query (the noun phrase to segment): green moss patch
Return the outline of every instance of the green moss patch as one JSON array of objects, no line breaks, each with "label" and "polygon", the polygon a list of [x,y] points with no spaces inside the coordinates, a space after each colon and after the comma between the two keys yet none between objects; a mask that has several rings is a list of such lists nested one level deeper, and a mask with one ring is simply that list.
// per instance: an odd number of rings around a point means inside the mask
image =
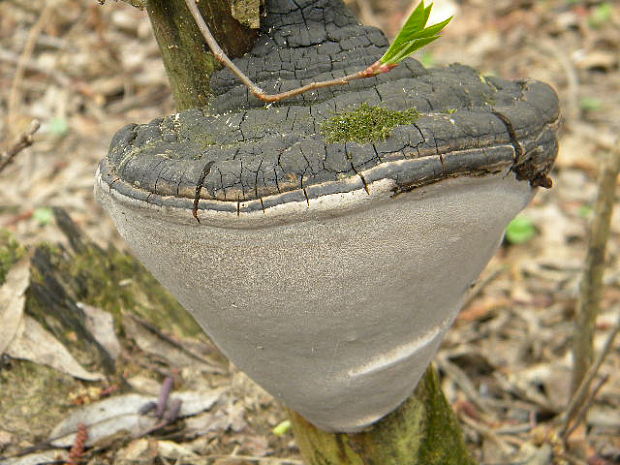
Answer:
[{"label": "green moss patch", "polygon": [[16,263],[25,254],[25,250],[15,239],[10,232],[0,229],[0,285],[4,283],[8,272],[14,263]]},{"label": "green moss patch", "polygon": [[393,129],[398,126],[412,124],[420,117],[420,113],[414,108],[402,111],[395,111],[380,107],[370,106],[365,102],[353,111],[338,113],[321,124],[321,134],[330,142],[350,142],[367,143],[385,139],[390,136]]},{"label": "green moss patch", "polygon": [[10,431],[21,440],[33,442],[47,436],[52,428],[65,417],[71,405],[68,398],[68,393],[76,391],[85,384],[48,367],[23,360],[11,360],[9,365],[0,370],[0,418],[2,418],[2,429]]}]

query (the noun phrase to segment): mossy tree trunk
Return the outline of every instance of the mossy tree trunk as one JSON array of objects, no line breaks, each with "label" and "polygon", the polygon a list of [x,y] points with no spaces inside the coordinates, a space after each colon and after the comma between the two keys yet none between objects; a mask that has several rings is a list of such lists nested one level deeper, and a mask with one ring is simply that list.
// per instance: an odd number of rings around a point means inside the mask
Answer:
[{"label": "mossy tree trunk", "polygon": [[294,411],[289,412],[298,446],[307,465],[471,465],[475,464],[465,445],[460,427],[455,415],[441,390],[436,370],[431,366],[427,370],[415,391],[400,407],[367,430],[356,434],[332,434],[319,430]]},{"label": "mossy tree trunk", "polygon": [[[147,0],[146,7],[168,76],[178,111],[206,105],[210,94],[209,78],[219,65],[211,53],[183,0]],[[225,52],[232,57],[241,56],[250,49],[256,36],[256,32],[236,19],[233,14],[230,0],[203,0],[197,4],[205,20]]]}]

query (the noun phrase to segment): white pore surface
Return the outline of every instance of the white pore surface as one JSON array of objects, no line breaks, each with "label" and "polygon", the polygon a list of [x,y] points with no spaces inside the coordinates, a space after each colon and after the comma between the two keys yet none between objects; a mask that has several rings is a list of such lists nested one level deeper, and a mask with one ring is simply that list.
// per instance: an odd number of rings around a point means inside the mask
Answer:
[{"label": "white pore surface", "polygon": [[[115,221],[120,232],[147,267],[185,306],[224,353],[266,390],[320,428],[330,431],[353,432],[363,429],[394,409],[411,394],[459,309],[464,295],[496,250],[508,222],[530,201],[534,190],[505,172],[501,175],[446,180],[391,198],[385,185],[355,198],[356,193],[323,197],[321,207],[291,205],[296,222],[276,222],[269,226],[269,212],[221,218],[204,213],[199,225],[188,210],[157,210],[122,196],[99,181],[96,193]],[[344,214],[337,206],[348,199],[362,198]]]}]

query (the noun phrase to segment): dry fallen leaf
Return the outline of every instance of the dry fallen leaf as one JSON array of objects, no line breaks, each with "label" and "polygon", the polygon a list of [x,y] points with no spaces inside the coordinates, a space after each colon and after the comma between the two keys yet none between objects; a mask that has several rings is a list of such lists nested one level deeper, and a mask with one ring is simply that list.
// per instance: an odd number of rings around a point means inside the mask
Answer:
[{"label": "dry fallen leaf", "polygon": [[166,336],[158,329],[150,327],[134,317],[129,316],[123,319],[123,328],[127,336],[135,341],[139,348],[145,352],[159,358],[162,358],[172,366],[179,368],[190,367],[211,373],[224,373],[223,369],[199,354],[195,354],[179,341],[175,341],[171,338]]},{"label": "dry fallen leaf", "polygon": [[5,283],[0,288],[0,354],[3,354],[17,335],[23,322],[24,309],[26,300],[25,293],[30,283],[29,259],[23,259],[12,267],[6,277]]},{"label": "dry fallen leaf", "polygon": [[86,371],[57,339],[33,318],[26,316],[23,320],[23,327],[13,340],[7,349],[6,353],[13,358],[29,360],[35,363],[46,365],[74,377],[88,381],[98,381],[104,379],[103,374]]},{"label": "dry fallen leaf", "polygon": [[93,336],[106,350],[113,360],[116,360],[121,351],[121,346],[114,330],[114,321],[113,317],[110,313],[95,307],[82,303],[78,303],[79,308],[83,310],[86,316],[86,326]]},{"label": "dry fallen leaf", "polygon": [[67,451],[63,450],[49,450],[49,451],[33,453],[19,457],[6,459],[0,462],[1,465],[37,465],[45,463],[64,463],[67,457]]},{"label": "dry fallen leaf", "polygon": [[[140,409],[150,402],[157,402],[157,397],[131,393],[105,399],[82,407],[72,411],[67,417],[54,428],[50,434],[51,443],[56,447],[69,447],[74,443],[77,428],[80,423],[85,424],[88,428],[89,434],[87,445],[92,445],[124,430],[133,435],[138,435],[151,428],[160,421],[157,417],[140,414]],[[216,389],[207,391],[188,391],[171,394],[171,399],[177,399],[182,401],[179,416],[184,417],[195,415],[211,408],[218,400],[223,393],[224,389]]]}]

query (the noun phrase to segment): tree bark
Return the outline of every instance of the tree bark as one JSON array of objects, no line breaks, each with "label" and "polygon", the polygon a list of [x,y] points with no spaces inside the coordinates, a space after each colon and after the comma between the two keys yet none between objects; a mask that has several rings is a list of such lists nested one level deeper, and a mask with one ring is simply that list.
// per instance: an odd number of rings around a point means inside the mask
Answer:
[{"label": "tree bark", "polygon": [[[203,38],[183,0],[149,0],[146,7],[161,53],[178,111],[204,106],[208,103],[210,92],[209,80],[212,73],[219,68],[219,64],[210,52]],[[204,18],[224,51],[231,57],[241,56],[251,48],[257,33],[234,18],[230,2],[226,0],[204,0],[197,4]]]},{"label": "tree bark", "polygon": [[430,366],[415,391],[399,408],[363,432],[354,434],[328,433],[315,427],[294,411],[289,412],[297,444],[307,465],[471,465],[475,464],[465,445],[459,423],[451,407],[443,395],[435,368]]}]

